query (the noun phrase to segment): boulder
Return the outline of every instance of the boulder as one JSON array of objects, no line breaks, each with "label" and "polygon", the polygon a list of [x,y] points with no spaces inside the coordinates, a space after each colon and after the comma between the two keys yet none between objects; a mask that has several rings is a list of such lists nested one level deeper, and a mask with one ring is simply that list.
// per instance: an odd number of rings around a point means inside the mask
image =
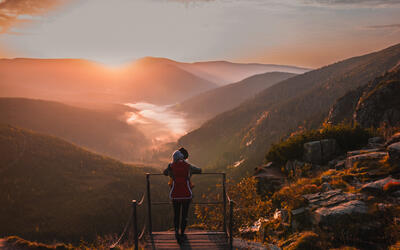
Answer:
[{"label": "boulder", "polygon": [[384,142],[385,142],[383,137],[371,137],[373,138],[369,138],[368,141],[367,148],[372,148],[370,149],[377,148],[382,148],[384,146]]},{"label": "boulder", "polygon": [[344,169],[345,167],[345,160],[341,160],[343,161],[338,161],[336,165],[335,164],[335,169],[338,170]]},{"label": "boulder", "polygon": [[368,210],[367,206],[364,201],[358,200],[354,200],[342,203],[332,207],[321,207],[314,211],[314,217],[315,223],[320,225],[329,226],[338,222],[342,222],[348,219],[353,219],[357,215],[362,215],[367,214]]},{"label": "boulder", "polygon": [[336,140],[334,139],[324,139],[320,141],[321,145],[322,161],[325,162],[330,160],[335,157],[336,153],[337,146],[336,145]]},{"label": "boulder", "polygon": [[334,189],[336,190],[325,191],[327,192],[321,192],[313,194],[303,195],[303,196],[308,202],[308,208],[312,210],[321,207],[329,207],[337,205],[346,202],[357,199],[360,197],[358,195],[351,193],[346,193],[339,189]]},{"label": "boulder", "polygon": [[365,192],[374,193],[382,193],[385,185],[390,182],[399,182],[400,180],[395,179],[390,176],[387,176],[389,177],[365,184],[362,186],[361,191]]},{"label": "boulder", "polygon": [[400,142],[400,132],[396,133],[393,135],[386,141],[385,146],[391,145],[391,144],[395,143]]},{"label": "boulder", "polygon": [[265,166],[257,168],[256,173],[254,176],[256,178],[257,182],[257,192],[263,195],[269,195],[278,190],[279,190],[285,181],[286,177],[285,176],[281,171],[280,168],[273,164],[268,164]]},{"label": "boulder", "polygon": [[400,142],[398,142],[396,143],[390,144],[387,148],[389,155],[389,160],[394,163],[399,163],[400,161]]},{"label": "boulder", "polygon": [[303,159],[307,162],[315,164],[320,164],[328,161],[335,157],[337,151],[337,147],[336,140],[334,139],[324,139],[320,141],[316,141],[308,142],[304,144],[304,152]]},{"label": "boulder", "polygon": [[387,152],[379,152],[373,151],[375,152],[372,152],[356,155],[351,156],[346,158],[346,168],[350,168],[353,167],[354,163],[361,161],[369,160],[370,161],[377,161],[381,160],[386,157],[388,156]]},{"label": "boulder", "polygon": [[328,182],[324,182],[321,186],[322,191],[328,191],[333,189],[331,186]]},{"label": "boulder", "polygon": [[347,153],[347,157],[369,153],[376,152],[380,152],[384,150],[381,148],[372,148],[370,149],[364,149],[352,151],[348,151]]},{"label": "boulder", "polygon": [[303,157],[306,162],[314,163],[316,164],[320,164],[322,161],[322,151],[321,142],[319,141],[313,141],[304,144],[304,155]]}]

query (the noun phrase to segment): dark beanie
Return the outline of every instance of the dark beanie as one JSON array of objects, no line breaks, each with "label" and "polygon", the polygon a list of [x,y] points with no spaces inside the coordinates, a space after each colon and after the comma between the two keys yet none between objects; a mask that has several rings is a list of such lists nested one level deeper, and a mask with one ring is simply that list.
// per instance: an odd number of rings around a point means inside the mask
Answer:
[{"label": "dark beanie", "polygon": [[187,159],[189,155],[187,150],[184,148],[182,146],[179,150],[183,155],[185,160],[186,159]]}]

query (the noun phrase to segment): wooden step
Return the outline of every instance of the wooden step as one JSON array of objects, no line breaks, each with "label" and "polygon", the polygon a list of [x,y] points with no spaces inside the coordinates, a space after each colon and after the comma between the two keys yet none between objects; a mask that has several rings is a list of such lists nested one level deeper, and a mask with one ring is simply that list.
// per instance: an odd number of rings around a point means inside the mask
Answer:
[{"label": "wooden step", "polygon": [[197,231],[189,231],[186,235],[185,240],[178,244],[174,232],[170,231],[163,232],[155,232],[150,236],[148,235],[145,237],[143,247],[146,249],[205,249],[209,250],[216,249],[228,249],[228,239],[224,232]]}]

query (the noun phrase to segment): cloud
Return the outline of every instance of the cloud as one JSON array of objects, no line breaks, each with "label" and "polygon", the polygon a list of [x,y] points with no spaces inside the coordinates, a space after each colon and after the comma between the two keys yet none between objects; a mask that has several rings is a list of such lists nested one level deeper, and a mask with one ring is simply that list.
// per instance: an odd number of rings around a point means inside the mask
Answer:
[{"label": "cloud", "polygon": [[388,24],[384,25],[378,25],[366,26],[367,29],[400,29],[400,24]]},{"label": "cloud", "polygon": [[299,0],[300,2],[311,5],[335,6],[352,6],[371,7],[383,7],[395,5],[399,5],[400,4],[400,0]]},{"label": "cloud", "polygon": [[29,22],[35,19],[34,17],[43,15],[57,6],[67,1],[65,0],[0,0],[0,34],[7,33],[11,33],[10,30],[13,26],[20,24],[20,23]]}]

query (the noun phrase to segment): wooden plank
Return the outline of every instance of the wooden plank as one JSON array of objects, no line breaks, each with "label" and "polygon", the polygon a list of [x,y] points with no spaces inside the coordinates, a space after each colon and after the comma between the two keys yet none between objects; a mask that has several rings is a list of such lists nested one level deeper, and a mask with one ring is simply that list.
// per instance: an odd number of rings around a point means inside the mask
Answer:
[{"label": "wooden plank", "polygon": [[175,237],[175,233],[172,231],[154,232],[151,236],[147,235],[145,239],[144,245],[143,245],[145,249],[205,249],[209,250],[216,249],[228,249],[228,238],[224,232],[219,232],[196,230],[191,230],[187,232],[185,240],[180,243],[179,245]]}]

